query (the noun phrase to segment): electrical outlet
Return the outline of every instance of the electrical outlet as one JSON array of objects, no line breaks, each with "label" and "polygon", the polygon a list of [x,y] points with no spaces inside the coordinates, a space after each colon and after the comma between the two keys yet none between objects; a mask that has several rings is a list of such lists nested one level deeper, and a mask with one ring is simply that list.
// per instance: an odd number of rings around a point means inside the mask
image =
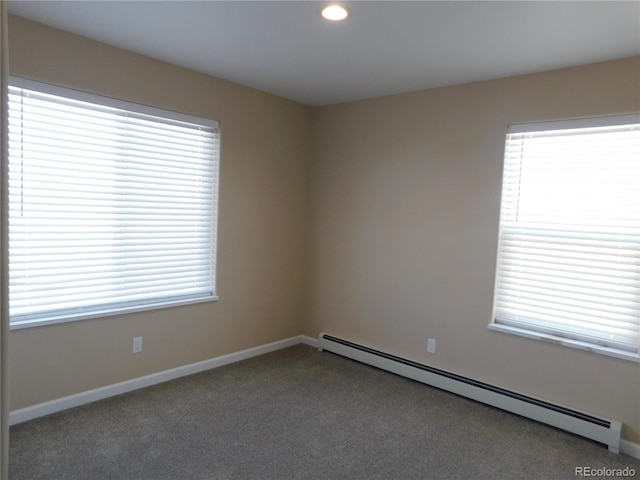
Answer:
[{"label": "electrical outlet", "polygon": [[134,337],[133,340],[133,353],[138,353],[142,352],[142,344],[143,340],[142,337]]},{"label": "electrical outlet", "polygon": [[430,338],[428,339],[427,348],[427,352],[430,353],[435,353],[436,349],[436,340],[434,339]]}]

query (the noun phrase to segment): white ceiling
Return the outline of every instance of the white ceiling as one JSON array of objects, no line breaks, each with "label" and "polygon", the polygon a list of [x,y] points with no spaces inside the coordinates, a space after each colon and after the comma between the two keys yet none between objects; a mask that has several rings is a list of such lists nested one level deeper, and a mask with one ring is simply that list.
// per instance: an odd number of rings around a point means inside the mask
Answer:
[{"label": "white ceiling", "polygon": [[343,23],[329,23],[320,16],[320,8],[329,2],[305,1],[91,1],[71,2],[55,1],[9,1],[7,10],[11,13],[129,50],[314,106],[579,65],[640,54],[640,1],[574,1],[556,2],[500,1],[343,1],[353,15]]}]

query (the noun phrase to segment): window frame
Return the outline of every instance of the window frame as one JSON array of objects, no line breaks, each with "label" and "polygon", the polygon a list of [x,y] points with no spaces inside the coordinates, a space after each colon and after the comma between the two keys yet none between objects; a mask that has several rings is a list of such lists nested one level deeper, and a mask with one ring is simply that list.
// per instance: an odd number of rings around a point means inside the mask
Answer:
[{"label": "window frame", "polygon": [[[507,142],[509,134],[563,130],[597,127],[602,127],[632,124],[640,124],[640,114],[634,113],[611,116],[564,120],[546,122],[515,124],[509,125],[505,139],[505,149],[503,159],[503,169],[502,188],[500,198],[500,206],[499,229],[496,256],[496,268],[494,278],[494,285],[492,301],[492,318],[488,326],[490,330],[514,335],[587,351],[634,362],[640,363],[640,345],[637,352],[633,352],[589,342],[574,338],[557,335],[540,330],[500,323],[497,317],[497,307],[498,287],[500,271],[502,235],[503,231],[503,215],[505,187],[505,180],[507,160]],[[640,333],[637,341],[640,344]],[[640,278],[637,284],[640,288]]]},{"label": "window frame", "polygon": [[155,117],[161,124],[163,119],[171,123],[179,122],[200,126],[213,131],[215,139],[214,156],[211,160],[212,188],[211,197],[212,201],[211,208],[212,215],[211,226],[211,234],[209,241],[211,248],[210,254],[213,262],[211,291],[210,295],[186,298],[172,298],[150,300],[139,304],[131,301],[129,305],[111,306],[105,309],[93,308],[87,312],[78,311],[73,313],[15,322],[10,322],[10,329],[14,330],[39,326],[106,317],[167,308],[185,305],[214,302],[219,299],[217,292],[217,264],[219,184],[220,152],[220,142],[219,135],[220,125],[219,121],[141,104],[119,99],[15,76],[9,76],[9,86],[65,98],[74,101],[80,101],[142,115]]}]

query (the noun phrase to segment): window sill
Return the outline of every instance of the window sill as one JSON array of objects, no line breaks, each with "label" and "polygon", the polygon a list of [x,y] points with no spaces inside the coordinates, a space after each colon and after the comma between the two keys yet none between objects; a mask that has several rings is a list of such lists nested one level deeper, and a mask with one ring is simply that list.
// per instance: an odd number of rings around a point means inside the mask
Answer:
[{"label": "window sill", "polygon": [[44,319],[32,320],[27,320],[10,324],[10,330],[14,330],[64,323],[83,320],[94,319],[119,315],[142,312],[194,304],[212,302],[218,301],[218,296],[205,297],[173,301],[161,302],[153,304],[107,310],[85,314],[68,315]]},{"label": "window sill", "polygon": [[615,349],[564,338],[542,333],[534,332],[509,326],[494,323],[490,323],[487,327],[491,330],[499,332],[506,333],[563,346],[587,351],[624,360],[640,363],[640,355]]}]

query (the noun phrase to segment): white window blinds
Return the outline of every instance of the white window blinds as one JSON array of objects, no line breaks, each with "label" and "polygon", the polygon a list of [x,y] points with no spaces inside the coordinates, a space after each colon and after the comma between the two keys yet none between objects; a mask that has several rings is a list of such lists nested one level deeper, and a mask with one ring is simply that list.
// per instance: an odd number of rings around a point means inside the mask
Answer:
[{"label": "white window blinds", "polygon": [[15,79],[9,93],[9,204],[10,308],[11,324],[21,326],[206,300],[215,298],[216,231],[219,139],[215,122]]},{"label": "white window blinds", "polygon": [[511,128],[506,140],[494,315],[495,323],[634,353],[638,352],[640,322],[640,115],[600,119],[578,122],[519,126]]}]

